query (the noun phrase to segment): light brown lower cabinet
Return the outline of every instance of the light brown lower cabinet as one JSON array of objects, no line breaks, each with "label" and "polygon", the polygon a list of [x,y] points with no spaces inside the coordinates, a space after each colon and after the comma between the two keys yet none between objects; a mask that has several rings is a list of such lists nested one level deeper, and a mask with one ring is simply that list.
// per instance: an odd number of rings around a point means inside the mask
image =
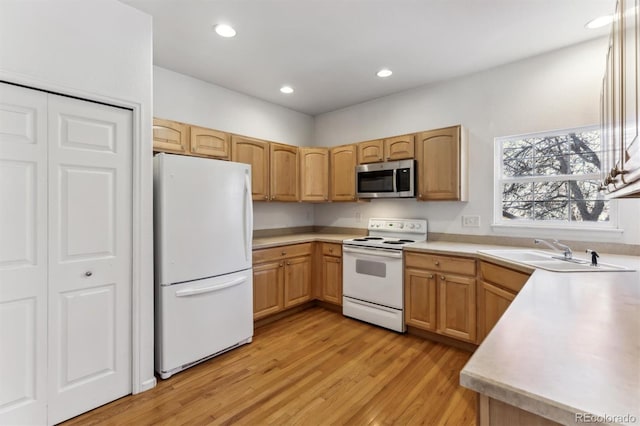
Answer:
[{"label": "light brown lower cabinet", "polygon": [[284,307],[288,308],[305,302],[311,300],[311,272],[312,260],[311,253],[303,256],[288,259],[284,261]]},{"label": "light brown lower cabinet", "polygon": [[320,289],[321,287],[320,297],[323,301],[342,306],[342,248],[340,244],[328,243],[322,243],[318,245],[318,249],[321,250],[321,260]]},{"label": "light brown lower cabinet", "polygon": [[482,394],[478,394],[478,407],[477,426],[511,426],[516,425],[539,426],[558,426],[561,424],[548,419],[492,398]]},{"label": "light brown lower cabinet", "polygon": [[254,321],[279,312],[283,310],[306,302],[312,299],[311,289],[312,259],[312,243],[305,243],[258,250],[253,251],[253,287],[254,309]]},{"label": "light brown lower cabinet", "polygon": [[488,262],[481,261],[478,285],[478,295],[477,299],[478,311],[478,343],[480,343],[489,333],[507,309],[520,290],[529,278],[530,274],[508,268]]},{"label": "light brown lower cabinet", "polygon": [[253,305],[254,319],[259,319],[278,312],[284,309],[284,293],[283,286],[284,282],[283,275],[284,269],[281,261],[275,261],[253,266]]},{"label": "light brown lower cabinet", "polygon": [[406,252],[405,257],[405,321],[407,325],[468,342],[475,343],[477,335],[476,330],[476,297],[475,260],[467,258]]}]

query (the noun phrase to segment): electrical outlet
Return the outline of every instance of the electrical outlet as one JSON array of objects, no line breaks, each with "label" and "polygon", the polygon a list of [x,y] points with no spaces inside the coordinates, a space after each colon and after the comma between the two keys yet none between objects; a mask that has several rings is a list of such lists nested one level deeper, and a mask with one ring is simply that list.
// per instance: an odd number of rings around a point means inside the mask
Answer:
[{"label": "electrical outlet", "polygon": [[480,227],[480,216],[474,215],[465,215],[467,216],[462,216],[462,226],[465,227]]},{"label": "electrical outlet", "polygon": [[355,214],[355,219],[356,223],[360,223],[362,218],[361,212],[360,211],[356,211]]}]

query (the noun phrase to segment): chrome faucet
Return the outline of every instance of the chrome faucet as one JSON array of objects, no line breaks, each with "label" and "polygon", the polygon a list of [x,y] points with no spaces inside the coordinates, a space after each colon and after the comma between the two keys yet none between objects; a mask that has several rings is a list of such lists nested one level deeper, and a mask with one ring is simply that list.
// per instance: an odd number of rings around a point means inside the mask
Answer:
[{"label": "chrome faucet", "polygon": [[534,244],[538,245],[543,244],[549,247],[554,250],[558,251],[562,251],[564,260],[572,260],[573,253],[570,247],[561,243],[557,240],[553,240],[551,244],[548,241],[540,239],[534,239]]}]

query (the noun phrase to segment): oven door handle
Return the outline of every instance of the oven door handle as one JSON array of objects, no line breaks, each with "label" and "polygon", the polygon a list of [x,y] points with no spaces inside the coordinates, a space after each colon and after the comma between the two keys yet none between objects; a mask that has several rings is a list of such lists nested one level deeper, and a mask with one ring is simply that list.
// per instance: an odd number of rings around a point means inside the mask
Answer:
[{"label": "oven door handle", "polygon": [[365,249],[355,248],[348,246],[343,246],[343,252],[373,256],[392,258],[396,258],[401,259],[402,257],[402,251],[390,251],[374,249]]}]

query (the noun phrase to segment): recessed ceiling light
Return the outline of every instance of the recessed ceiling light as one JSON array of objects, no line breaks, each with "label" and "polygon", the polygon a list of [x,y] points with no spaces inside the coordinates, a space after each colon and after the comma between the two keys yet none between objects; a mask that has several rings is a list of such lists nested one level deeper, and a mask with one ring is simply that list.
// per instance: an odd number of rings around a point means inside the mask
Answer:
[{"label": "recessed ceiling light", "polygon": [[379,77],[384,78],[388,77],[392,75],[392,71],[388,69],[384,68],[384,69],[379,70],[376,75]]},{"label": "recessed ceiling light", "polygon": [[285,94],[290,94],[294,92],[294,90],[292,87],[285,85],[280,88],[280,91]]},{"label": "recessed ceiling light", "polygon": [[223,37],[227,38],[234,37],[236,34],[236,30],[229,25],[225,24],[219,24],[214,26],[214,28],[217,34]]},{"label": "recessed ceiling light", "polygon": [[613,15],[605,15],[596,18],[588,22],[585,26],[586,28],[591,29],[595,29],[603,27],[612,23],[614,19]]}]

